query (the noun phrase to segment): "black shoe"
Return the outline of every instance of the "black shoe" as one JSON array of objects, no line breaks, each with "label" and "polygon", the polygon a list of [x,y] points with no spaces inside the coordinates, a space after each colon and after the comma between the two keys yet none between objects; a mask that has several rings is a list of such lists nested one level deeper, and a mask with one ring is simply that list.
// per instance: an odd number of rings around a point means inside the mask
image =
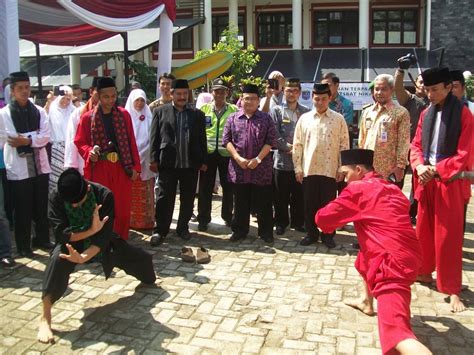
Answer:
[{"label": "black shoe", "polygon": [[39,244],[33,243],[33,248],[40,249],[40,250],[49,251],[55,248],[55,244],[49,241],[44,243]]},{"label": "black shoe", "polygon": [[189,231],[190,230],[186,230],[182,232],[177,232],[177,235],[182,239],[185,241],[187,241],[191,239],[192,235]]},{"label": "black shoe", "polygon": [[300,232],[305,233],[306,231],[305,227],[304,226],[301,226],[297,227],[293,227],[294,230]]},{"label": "black shoe", "polygon": [[317,243],[318,239],[318,238],[307,235],[300,241],[300,245],[305,246],[306,246]]},{"label": "black shoe", "polygon": [[19,251],[18,253],[20,256],[21,257],[30,258],[28,259],[33,259],[35,255],[34,254],[31,250],[21,250],[23,251]]},{"label": "black shoe", "polygon": [[16,264],[15,260],[11,257],[5,257],[0,259],[0,264],[5,268],[13,268]]},{"label": "black shoe", "polygon": [[283,235],[285,232],[285,228],[280,226],[276,226],[275,231],[276,234],[279,235]]},{"label": "black shoe", "polygon": [[333,237],[331,236],[326,235],[322,235],[321,238],[322,243],[328,248],[331,249],[336,247],[336,244]]},{"label": "black shoe", "polygon": [[245,239],[246,236],[244,236],[234,233],[233,232],[230,236],[229,241],[233,242],[237,242],[237,241]]},{"label": "black shoe", "polygon": [[154,233],[151,238],[150,243],[151,246],[154,247],[161,245],[164,241],[165,237],[157,233]]},{"label": "black shoe", "polygon": [[260,237],[264,242],[269,243],[273,243],[274,241],[273,235],[269,235],[271,236],[265,236],[267,237],[261,236]]},{"label": "black shoe", "polygon": [[208,224],[200,223],[198,225],[198,230],[203,232],[207,231],[208,227]]}]

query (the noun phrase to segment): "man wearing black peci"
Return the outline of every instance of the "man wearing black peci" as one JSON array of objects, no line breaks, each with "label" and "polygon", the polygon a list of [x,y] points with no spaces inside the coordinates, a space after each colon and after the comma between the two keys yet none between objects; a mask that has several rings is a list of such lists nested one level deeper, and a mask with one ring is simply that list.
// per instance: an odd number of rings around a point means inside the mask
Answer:
[{"label": "man wearing black peci", "polygon": [[172,103],[166,104],[155,109],[150,134],[150,170],[158,174],[158,181],[159,189],[156,204],[156,223],[151,240],[151,246],[158,246],[163,242],[169,231],[173,213],[178,181],[180,190],[180,211],[176,231],[179,237],[188,241],[191,237],[188,224],[192,215],[194,198],[196,189],[198,171],[207,169],[205,162],[207,154],[207,145],[204,114],[198,110],[188,108],[186,104],[188,100],[189,88],[187,80],[177,79],[173,82],[171,93],[173,99]]}]

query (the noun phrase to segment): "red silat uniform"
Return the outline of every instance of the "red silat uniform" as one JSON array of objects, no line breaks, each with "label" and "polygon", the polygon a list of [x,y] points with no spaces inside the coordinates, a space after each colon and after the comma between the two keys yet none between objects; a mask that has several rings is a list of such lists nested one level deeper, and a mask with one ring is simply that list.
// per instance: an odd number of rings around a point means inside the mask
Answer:
[{"label": "red silat uniform", "polygon": [[[93,147],[91,131],[91,125],[92,111],[88,111],[81,116],[74,142],[78,149],[79,153],[85,161],[84,172],[84,177],[88,180],[99,183],[108,188],[113,192],[115,205],[114,209],[115,217],[113,231],[120,235],[122,239],[127,240],[129,232],[131,207],[131,196],[132,182],[129,176],[125,172],[120,160],[114,163],[107,160],[99,160],[94,163],[89,160],[89,154]],[[125,121],[125,125],[129,142],[130,151],[133,161],[133,168],[136,172],[140,172],[141,166],[132,123],[129,113],[121,107],[117,107]]]},{"label": "red silat uniform", "polygon": [[[474,125],[472,115],[467,108],[463,107],[461,114],[461,130],[455,154],[448,157],[436,163],[436,169],[439,174],[439,178],[433,179],[424,185],[415,183],[415,197],[418,201],[418,213],[416,229],[416,235],[420,242],[422,253],[422,264],[418,273],[424,275],[437,271],[436,279],[438,291],[451,295],[457,295],[461,292],[462,278],[462,258],[464,207],[470,199],[471,191],[469,180],[458,180],[447,182],[451,177],[462,171],[469,170],[472,151],[473,129]],[[424,156],[422,146],[422,130],[424,118],[427,113],[427,108],[420,116],[417,131],[411,147],[410,161],[415,175],[415,182],[417,182],[416,167],[420,164],[424,164]]]},{"label": "red silat uniform", "polygon": [[351,182],[336,199],[318,211],[315,217],[315,222],[324,233],[329,233],[349,222],[354,222],[355,229],[360,246],[360,251],[354,265],[366,282],[370,292],[377,300],[377,308],[380,340],[383,353],[390,354],[399,342],[406,339],[417,339],[410,327],[410,318],[411,284],[415,281],[420,263],[421,255],[419,244],[411,224],[408,212],[410,205],[408,200],[397,186],[386,181],[373,172],[368,172],[362,180]]}]

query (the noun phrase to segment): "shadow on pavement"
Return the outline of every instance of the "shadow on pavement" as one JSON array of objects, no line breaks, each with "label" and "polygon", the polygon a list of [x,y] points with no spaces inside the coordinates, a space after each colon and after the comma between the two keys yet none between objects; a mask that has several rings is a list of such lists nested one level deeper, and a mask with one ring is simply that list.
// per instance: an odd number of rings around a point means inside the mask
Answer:
[{"label": "shadow on pavement", "polygon": [[412,319],[413,330],[420,341],[428,347],[435,354],[445,354],[462,353],[469,348],[474,349],[474,331],[466,327],[461,323],[455,319],[441,316],[414,316]]},{"label": "shadow on pavement", "polygon": [[[108,349],[115,353],[127,353],[131,351],[139,353],[147,349],[152,352],[163,351],[163,342],[167,339],[172,339],[178,336],[177,332],[164,325],[155,319],[161,310],[156,308],[154,313],[154,307],[169,296],[168,292],[158,286],[154,287],[145,286],[136,289],[133,295],[117,299],[117,296],[110,295],[109,299],[104,299],[104,295],[93,301],[97,306],[83,309],[84,317],[79,321],[82,325],[77,329],[72,331],[62,330],[54,330],[54,316],[53,320],[53,329],[55,336],[71,342],[71,350],[83,349],[89,347],[93,350],[98,343],[106,343],[107,347],[111,346],[115,349]],[[112,299],[116,299],[111,303],[102,305]],[[54,352],[54,345],[49,349]]]}]

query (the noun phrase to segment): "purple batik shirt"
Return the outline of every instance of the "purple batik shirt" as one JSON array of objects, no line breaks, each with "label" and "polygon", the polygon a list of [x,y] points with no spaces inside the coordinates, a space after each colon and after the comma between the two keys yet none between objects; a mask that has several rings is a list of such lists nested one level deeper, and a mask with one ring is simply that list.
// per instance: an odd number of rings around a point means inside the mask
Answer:
[{"label": "purple batik shirt", "polygon": [[[276,140],[276,134],[274,125],[270,115],[257,110],[249,120],[241,109],[229,116],[225,126],[223,134],[222,144],[225,148],[229,142],[232,143],[239,155],[249,160],[257,157],[264,145],[270,145],[275,148]],[[242,169],[233,158],[229,160],[228,179],[232,183],[244,184],[267,185],[272,185],[272,161],[271,154],[268,154],[255,169]]]}]

